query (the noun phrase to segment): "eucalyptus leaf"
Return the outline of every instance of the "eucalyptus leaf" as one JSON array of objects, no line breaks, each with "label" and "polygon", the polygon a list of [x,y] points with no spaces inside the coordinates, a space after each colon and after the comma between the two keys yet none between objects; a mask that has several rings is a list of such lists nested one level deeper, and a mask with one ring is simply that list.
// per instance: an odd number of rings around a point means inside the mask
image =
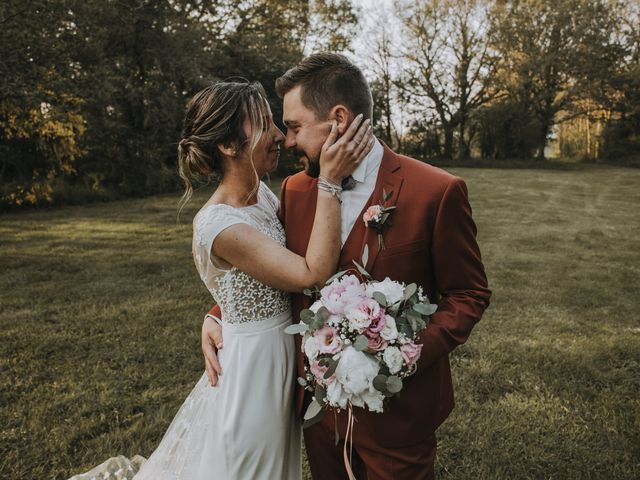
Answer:
[{"label": "eucalyptus leaf", "polygon": [[368,273],[364,267],[360,265],[357,261],[353,260],[353,262],[356,267],[361,274],[367,277],[370,277],[369,273]]},{"label": "eucalyptus leaf", "polygon": [[323,377],[325,380],[330,378],[335,372],[337,368],[339,361],[340,360],[331,360],[331,362],[328,367],[328,368]]},{"label": "eucalyptus leaf", "polygon": [[325,366],[325,367],[329,366],[333,359],[329,357],[322,357],[318,362],[319,365],[321,366]]},{"label": "eucalyptus leaf", "polygon": [[308,330],[308,326],[306,324],[302,323],[296,323],[298,324],[293,324],[286,327],[285,332],[285,333],[294,335],[297,334],[301,334],[307,331]]},{"label": "eucalyptus leaf", "polygon": [[306,387],[308,384],[307,380],[305,378],[299,377],[297,379],[298,384],[303,387]]},{"label": "eucalyptus leaf", "polygon": [[303,428],[307,428],[321,421],[325,415],[325,411],[319,403],[315,401],[312,401],[304,415],[304,419]]},{"label": "eucalyptus leaf", "polygon": [[413,310],[414,310],[422,315],[432,315],[437,309],[437,305],[433,304],[428,304],[418,303],[414,305],[413,306]]},{"label": "eucalyptus leaf", "polygon": [[361,260],[363,266],[366,267],[366,266],[368,262],[369,255],[368,246],[369,245],[365,244]]},{"label": "eucalyptus leaf", "polygon": [[390,213],[386,212],[388,213],[384,213],[381,218],[380,223],[385,223],[390,214]]},{"label": "eucalyptus leaf", "polygon": [[309,420],[313,418],[319,414],[322,410],[322,406],[321,405],[318,401],[314,399],[310,404],[306,411],[304,415],[304,420]]},{"label": "eucalyptus leaf", "polygon": [[405,288],[404,293],[404,299],[407,300],[413,296],[417,291],[417,286],[415,283],[411,283]]},{"label": "eucalyptus leaf", "polygon": [[303,309],[300,314],[301,320],[303,322],[306,324],[310,324],[313,320],[315,318],[315,314],[312,310],[308,309]]},{"label": "eucalyptus leaf", "polygon": [[359,335],[356,339],[353,345],[354,348],[358,351],[362,351],[368,347],[368,341],[367,337],[363,335]]},{"label": "eucalyptus leaf", "polygon": [[317,402],[321,404],[323,403],[326,396],[326,392],[325,388],[320,385],[316,385],[315,391],[314,394],[315,397]]},{"label": "eucalyptus leaf", "polygon": [[325,415],[325,410],[321,410],[319,414],[312,418],[313,419],[305,420],[303,423],[301,428],[306,429],[322,421]]},{"label": "eucalyptus leaf", "polygon": [[396,376],[391,376],[387,378],[386,384],[387,390],[392,393],[397,393],[401,391],[403,387],[402,381],[400,377]]},{"label": "eucalyptus leaf", "polygon": [[303,290],[304,295],[311,297],[313,293],[312,289],[306,288]]},{"label": "eucalyptus leaf", "polygon": [[387,376],[383,374],[378,374],[373,380],[373,385],[378,391],[383,392],[383,393],[387,391],[387,381],[388,377]]},{"label": "eucalyptus leaf", "polygon": [[315,313],[316,317],[321,319],[323,323],[327,321],[331,314],[330,313],[328,309],[324,306],[323,306],[318,309],[318,310],[316,314]]},{"label": "eucalyptus leaf", "polygon": [[315,331],[318,330],[324,326],[324,322],[322,318],[314,317],[309,326],[311,330]]},{"label": "eucalyptus leaf", "polygon": [[409,323],[411,330],[411,334],[412,334],[418,330],[417,322],[415,317],[412,316],[408,316]]},{"label": "eucalyptus leaf", "polygon": [[373,298],[383,307],[387,307],[388,303],[385,295],[381,292],[374,292],[373,294]]}]

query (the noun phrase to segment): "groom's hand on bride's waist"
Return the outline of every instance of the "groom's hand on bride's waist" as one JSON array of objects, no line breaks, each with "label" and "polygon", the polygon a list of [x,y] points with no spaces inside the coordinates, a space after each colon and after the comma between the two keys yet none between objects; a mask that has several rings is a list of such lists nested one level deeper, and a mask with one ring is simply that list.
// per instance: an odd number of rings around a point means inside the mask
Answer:
[{"label": "groom's hand on bride's waist", "polygon": [[222,373],[217,353],[219,349],[223,348],[222,328],[219,322],[219,313],[215,315],[216,312],[210,312],[204,317],[201,334],[201,345],[205,361],[206,372],[210,382],[213,387],[217,386],[218,382],[218,378]]}]

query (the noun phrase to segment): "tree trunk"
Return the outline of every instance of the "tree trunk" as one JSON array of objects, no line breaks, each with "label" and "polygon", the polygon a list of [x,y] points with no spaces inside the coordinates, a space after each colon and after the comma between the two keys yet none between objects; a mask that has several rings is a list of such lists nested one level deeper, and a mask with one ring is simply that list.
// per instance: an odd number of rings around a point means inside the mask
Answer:
[{"label": "tree trunk", "polygon": [[443,157],[448,160],[451,160],[453,157],[453,128],[448,124],[443,124],[444,136],[444,148]]}]

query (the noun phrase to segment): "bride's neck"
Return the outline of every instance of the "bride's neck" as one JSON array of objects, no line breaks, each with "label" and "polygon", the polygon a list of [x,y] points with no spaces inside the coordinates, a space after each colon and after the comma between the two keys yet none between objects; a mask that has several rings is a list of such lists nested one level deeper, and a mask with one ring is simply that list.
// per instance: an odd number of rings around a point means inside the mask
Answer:
[{"label": "bride's neck", "polygon": [[216,191],[215,195],[220,202],[240,207],[250,205],[257,202],[258,184],[259,180],[252,171],[246,171],[246,169],[231,168],[226,171]]}]

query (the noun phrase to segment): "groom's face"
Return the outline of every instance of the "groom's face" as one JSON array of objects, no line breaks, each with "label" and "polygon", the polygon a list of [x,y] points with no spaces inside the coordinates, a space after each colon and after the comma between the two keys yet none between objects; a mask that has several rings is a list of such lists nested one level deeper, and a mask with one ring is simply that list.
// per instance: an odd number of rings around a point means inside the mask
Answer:
[{"label": "groom's face", "polygon": [[304,167],[306,174],[316,178],[319,174],[319,161],[321,149],[331,130],[331,122],[327,119],[318,119],[315,113],[303,104],[301,96],[301,86],[296,86],[283,96],[283,122],[287,128],[284,147],[292,150]]}]

